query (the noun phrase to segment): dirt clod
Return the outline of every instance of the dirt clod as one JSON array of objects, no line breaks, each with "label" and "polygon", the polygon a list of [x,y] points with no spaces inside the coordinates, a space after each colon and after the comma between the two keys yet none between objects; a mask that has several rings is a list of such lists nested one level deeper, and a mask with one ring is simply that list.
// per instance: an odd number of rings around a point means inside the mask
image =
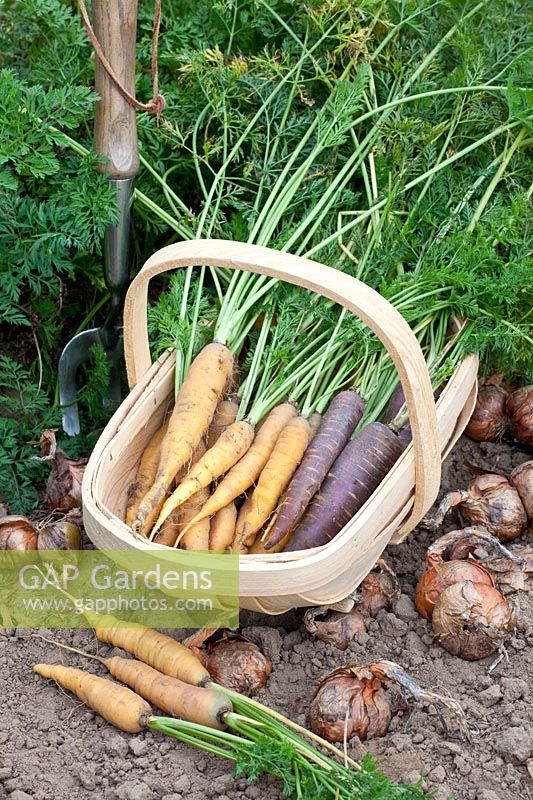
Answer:
[{"label": "dirt clod", "polygon": [[478,693],[477,698],[478,702],[485,707],[491,707],[497,703],[502,699],[502,692],[499,686],[495,684],[482,691]]},{"label": "dirt clod", "polygon": [[520,727],[510,727],[501,732],[495,741],[496,751],[508,762],[514,764],[524,764],[533,754],[533,731]]}]

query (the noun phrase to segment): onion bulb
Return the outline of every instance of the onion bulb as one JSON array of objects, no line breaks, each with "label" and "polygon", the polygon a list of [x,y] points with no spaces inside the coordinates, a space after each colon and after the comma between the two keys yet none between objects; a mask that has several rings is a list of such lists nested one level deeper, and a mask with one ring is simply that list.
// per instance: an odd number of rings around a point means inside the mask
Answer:
[{"label": "onion bulb", "polygon": [[227,688],[243,694],[251,695],[264,687],[272,671],[272,664],[255,644],[241,636],[234,634],[229,634],[213,644],[208,644],[204,653],[202,661],[214,681]]},{"label": "onion bulb", "polygon": [[507,411],[513,435],[516,441],[533,448],[533,385],[528,385],[520,388],[511,393],[507,401]]},{"label": "onion bulb", "polygon": [[319,684],[309,709],[308,722],[313,732],[332,742],[340,742],[356,736],[362,741],[382,736],[387,732],[392,716],[392,708],[384,688],[387,683],[393,683],[399,685],[411,695],[417,703],[425,706],[432,704],[452,712],[464,732],[468,733],[464,712],[456,700],[423,689],[396,663],[383,660],[364,666],[353,664],[334,670]]},{"label": "onion bulb", "polygon": [[514,610],[508,600],[494,587],[466,580],[449,586],[441,593],[434,607],[432,622],[434,632],[440,643],[447,651],[466,660],[478,660],[486,657],[498,650],[515,626]]},{"label": "onion bulb", "polygon": [[439,526],[450,509],[458,506],[462,518],[472,525],[483,527],[504,542],[513,540],[525,531],[527,523],[526,513],[518,492],[503,475],[487,473],[478,476],[469,483],[466,491],[455,491],[444,496],[435,515],[424,520],[424,526],[433,530]]},{"label": "onion bulb", "polygon": [[496,537],[481,528],[469,527],[445,534],[437,539],[428,549],[426,556],[427,569],[418,582],[415,599],[415,604],[420,614],[427,619],[432,619],[434,607],[439,596],[447,587],[467,580],[489,586],[495,585],[489,566],[470,559],[480,542],[497,551],[498,557],[502,557],[511,563],[522,565],[522,559],[513,555]]},{"label": "onion bulb", "polygon": [[46,486],[46,497],[48,506],[51,511],[68,511],[72,509],[81,508],[82,504],[81,486],[87,459],[76,459],[68,457],[57,444],[54,430],[45,430],[41,435],[39,442],[41,446],[41,461],[51,460],[53,464]]},{"label": "onion bulb", "polygon": [[[356,604],[351,611],[346,613],[335,611],[326,612],[324,608],[310,609],[304,614],[304,624],[308,632],[324,642],[335,646],[340,650],[346,650],[350,643],[358,633],[366,631],[364,618]],[[324,619],[319,618],[322,614],[326,614]]]},{"label": "onion bulb", "polygon": [[366,576],[361,585],[361,597],[356,607],[363,614],[375,618],[381,610],[388,610],[399,596],[400,592],[397,577],[390,567],[381,559],[376,564],[381,568],[381,572],[373,571]]},{"label": "onion bulb", "polygon": [[467,436],[477,442],[494,442],[501,438],[507,427],[506,408],[507,392],[497,385],[484,385],[479,390],[474,410],[465,430]]},{"label": "onion bulb", "polygon": [[349,644],[359,632],[366,632],[365,617],[376,617],[379,611],[390,608],[393,602],[400,594],[398,582],[395,574],[382,558],[375,564],[381,571],[373,571],[366,576],[362,582],[358,600],[349,612],[339,612],[325,606],[309,609],[304,616],[304,624],[308,632],[314,635],[320,640],[333,645],[342,650],[346,650]]},{"label": "onion bulb", "polygon": [[533,526],[533,461],[527,461],[514,469],[510,476],[510,482],[517,491],[524,507],[530,526]]},{"label": "onion bulb", "polygon": [[415,605],[419,613],[426,619],[431,619],[434,612],[435,605],[442,592],[451,585],[465,581],[469,581],[494,587],[494,582],[489,571],[483,566],[472,561],[458,560],[452,560],[439,563],[427,570],[419,580],[416,588]]},{"label": "onion bulb", "polygon": [[484,565],[491,573],[498,588],[506,593],[514,591],[529,591],[533,588],[532,584],[533,578],[533,548],[529,547],[518,549],[513,553],[513,559],[495,556],[484,561]]},{"label": "onion bulb", "polygon": [[0,521],[0,549],[7,550],[37,550],[38,533],[32,524],[24,516],[4,516]]},{"label": "onion bulb", "polygon": [[380,679],[374,676],[370,667],[359,667],[354,664],[335,670],[320,683],[309,709],[308,722],[313,732],[331,742],[339,742],[356,736],[362,741],[386,735],[392,717],[391,706]]},{"label": "onion bulb", "polygon": [[40,529],[38,537],[37,549],[42,550],[79,550],[83,549],[82,537],[80,528],[77,523],[78,517],[74,517],[70,515],[56,521],[51,521],[46,524]]}]

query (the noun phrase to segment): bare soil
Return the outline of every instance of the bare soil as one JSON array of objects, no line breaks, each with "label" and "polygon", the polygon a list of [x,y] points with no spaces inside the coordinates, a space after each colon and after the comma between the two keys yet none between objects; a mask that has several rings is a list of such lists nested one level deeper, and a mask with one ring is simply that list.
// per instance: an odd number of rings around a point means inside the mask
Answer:
[{"label": "bare soil", "polygon": [[[452,722],[446,732],[434,709],[414,709],[394,717],[387,736],[367,743],[351,740],[349,753],[358,759],[369,750],[377,759],[381,768],[396,780],[422,781],[425,788],[434,790],[436,800],[533,800],[533,594],[521,593],[518,628],[508,646],[508,659],[487,676],[487,660],[469,664],[448,654],[433,640],[429,624],[417,615],[412,600],[428,544],[438,536],[418,528],[403,545],[389,548],[384,555],[399,576],[402,593],[392,612],[382,612],[344,653],[309,636],[302,624],[301,610],[276,619],[243,612],[241,622],[245,634],[262,646],[275,668],[259,699],[301,722],[319,680],[334,668],[349,662],[368,663],[383,657],[400,663],[426,688],[458,698],[475,732],[471,745],[457,738]],[[58,650],[40,639],[28,638],[29,631],[4,630],[0,640],[0,690],[3,704],[0,719],[0,797],[12,800],[97,800],[186,800],[256,798],[276,800],[282,796],[277,782],[265,779],[251,786],[241,779],[233,781],[229,764],[152,733],[130,736],[116,731],[67,693],[33,675],[31,666],[40,661],[60,661],[77,666],[82,658]],[[467,460],[503,473],[532,456],[510,443],[477,445],[463,438],[445,463],[442,490],[465,486],[471,476],[463,463]],[[41,631],[76,647],[108,656],[112,649],[97,643],[91,631]],[[460,527],[452,512],[441,532]],[[99,673],[99,664],[83,664],[87,668]]]}]

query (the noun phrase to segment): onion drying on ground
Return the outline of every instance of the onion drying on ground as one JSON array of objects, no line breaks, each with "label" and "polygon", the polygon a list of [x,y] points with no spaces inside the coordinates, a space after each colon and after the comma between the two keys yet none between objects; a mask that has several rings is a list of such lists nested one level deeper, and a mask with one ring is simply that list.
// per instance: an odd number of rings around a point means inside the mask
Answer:
[{"label": "onion drying on ground", "polygon": [[381,558],[376,565],[381,570],[369,573],[364,579],[359,590],[355,596],[357,599],[352,609],[346,613],[332,610],[326,606],[309,609],[304,615],[304,624],[308,632],[322,641],[332,644],[341,650],[345,650],[358,633],[366,631],[365,618],[370,617],[376,617],[379,611],[389,609],[394,601],[399,595],[399,586],[396,576],[389,566]]},{"label": "onion drying on ground", "polygon": [[0,549],[11,550],[78,550],[83,549],[81,533],[81,515],[76,510],[60,518],[48,517],[38,523],[33,523],[23,516],[6,516],[0,519]]},{"label": "onion drying on ground", "polygon": [[217,641],[208,643],[204,648],[205,641],[217,632],[217,628],[203,628],[188,637],[181,643],[188,647],[200,661],[208,672],[214,682],[222,686],[246,695],[252,695],[265,686],[272,671],[272,665],[270,661],[255,644],[239,634],[229,633]]},{"label": "onion drying on ground", "polygon": [[[441,593],[449,586],[467,580],[489,586],[495,586],[490,570],[475,561],[466,560],[480,543],[488,544],[502,556],[512,560],[512,554],[493,536],[486,531],[473,527],[450,532],[437,539],[428,549],[426,557],[426,571],[419,580],[416,588],[415,605],[420,614],[427,619],[432,618],[435,605]],[[445,560],[448,552],[450,560]]]},{"label": "onion drying on ground", "polygon": [[481,442],[492,442],[500,440],[507,428],[508,422],[506,415],[507,392],[498,385],[486,384],[479,389],[474,410],[465,430],[465,434],[474,441]]},{"label": "onion drying on ground", "polygon": [[313,731],[329,741],[342,742],[356,736],[362,741],[386,735],[392,716],[391,705],[385,690],[387,683],[393,683],[399,685],[413,697],[416,703],[423,705],[434,704],[451,712],[457,721],[463,734],[468,736],[468,729],[464,714],[458,702],[452,698],[425,691],[410,677],[400,665],[387,661],[380,661],[364,666],[350,664],[335,670],[320,682],[310,706],[308,716],[308,721]]},{"label": "onion drying on ground", "polygon": [[516,626],[514,607],[495,587],[469,581],[465,581],[448,587],[440,595],[435,605],[432,618],[433,630],[440,644],[449,652],[466,660],[478,660],[486,657],[499,650]]},{"label": "onion drying on ground", "polygon": [[56,441],[55,431],[48,429],[42,432],[39,443],[41,447],[41,461],[52,461],[52,468],[46,484],[46,499],[50,511],[62,511],[66,512],[72,509],[81,508],[82,504],[81,486],[87,459],[83,458],[71,458],[65,454]]},{"label": "onion drying on ground", "polygon": [[457,507],[462,518],[472,525],[481,526],[504,542],[510,541],[518,537],[526,530],[527,516],[518,492],[503,475],[487,473],[478,476],[469,483],[466,490],[447,493],[441,501],[435,514],[426,517],[422,524],[430,530],[434,530],[440,526],[445,516],[452,508]]},{"label": "onion drying on ground", "polygon": [[512,471],[509,479],[511,484],[517,491],[523,504],[527,517],[530,528],[533,527],[533,460],[521,464]]},{"label": "onion drying on ground", "polygon": [[510,394],[507,401],[507,412],[512,432],[516,441],[529,447],[533,447],[533,384],[519,388]]}]

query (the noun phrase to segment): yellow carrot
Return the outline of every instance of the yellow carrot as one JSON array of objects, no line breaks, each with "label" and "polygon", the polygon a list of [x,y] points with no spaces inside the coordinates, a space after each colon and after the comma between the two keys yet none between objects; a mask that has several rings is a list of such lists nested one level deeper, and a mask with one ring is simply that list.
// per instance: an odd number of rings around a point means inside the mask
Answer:
[{"label": "yellow carrot", "polygon": [[219,399],[231,375],[233,364],[233,358],[228,348],[221,344],[213,342],[206,346],[193,361],[176,398],[176,402],[169,422],[167,432],[162,441],[159,465],[153,485],[140,503],[134,523],[132,527],[136,533],[146,536],[158,515],[158,508],[179,469],[192,458],[193,452],[210,425]]},{"label": "yellow carrot", "polygon": [[135,480],[128,489],[125,520],[128,525],[132,525],[135,519],[139,505],[142,499],[153,484],[159,463],[161,444],[162,440],[166,433],[169,423],[165,423],[156,433],[149,442],[142,453],[138,468],[136,473]]},{"label": "yellow carrot", "polygon": [[176,508],[166,519],[154,538],[153,541],[158,544],[165,545],[169,547],[173,547],[179,534],[181,529],[179,525],[180,521],[180,508]]},{"label": "yellow carrot", "polygon": [[[228,471],[248,450],[253,440],[254,431],[252,425],[244,420],[232,424],[222,433],[212,448],[192,466],[185,478],[165,502],[153,530],[153,534],[157,531],[171,512],[199,491],[208,486],[221,475]],[[201,507],[196,510],[200,511]]]},{"label": "yellow carrot", "polygon": [[187,683],[197,686],[204,686],[211,681],[209,673],[201,663],[191,652],[188,648],[169,636],[139,624],[128,622],[126,626],[119,620],[109,615],[102,616],[84,610],[84,614],[91,625],[94,625],[96,635],[101,641],[122,649],[134,655],[140,660],[165,674],[174,676]]},{"label": "yellow carrot", "polygon": [[209,486],[201,489],[184,503],[180,508],[180,521],[178,526],[179,531],[175,546],[179,545],[182,549],[198,551],[209,551],[210,520],[207,518],[190,525],[191,520],[197,515],[198,511],[207,500],[209,496]]},{"label": "yellow carrot", "polygon": [[281,496],[301,460],[310,441],[311,431],[308,420],[302,416],[298,416],[286,425],[281,432],[270,457],[260,476],[256,486],[250,498],[250,506],[243,506],[239,513],[236,525],[236,537],[247,546],[253,542],[256,534],[260,530],[276,507]]},{"label": "yellow carrot", "polygon": [[284,403],[276,407],[270,412],[257,430],[253,443],[245,454],[232,468],[218,485],[216,489],[194,521],[211,516],[237,498],[256,481],[267,462],[273,450],[281,431],[297,414],[295,407],[289,403]]},{"label": "yellow carrot", "polygon": [[55,680],[59,685],[75,694],[80,700],[114,726],[128,733],[137,733],[144,729],[152,714],[151,708],[147,702],[130,689],[105,678],[88,673],[82,670],[61,665],[38,664],[34,666],[34,671],[41,676]]},{"label": "yellow carrot", "polygon": [[235,531],[235,527],[237,516],[236,504],[232,502],[218,511],[211,520],[209,540],[209,549],[214,552],[224,552],[232,543]]},{"label": "yellow carrot", "polygon": [[217,407],[212,421],[207,434],[206,440],[207,448],[210,449],[215,443],[224,430],[231,425],[235,421],[239,408],[240,399],[236,394],[220,402]]}]

